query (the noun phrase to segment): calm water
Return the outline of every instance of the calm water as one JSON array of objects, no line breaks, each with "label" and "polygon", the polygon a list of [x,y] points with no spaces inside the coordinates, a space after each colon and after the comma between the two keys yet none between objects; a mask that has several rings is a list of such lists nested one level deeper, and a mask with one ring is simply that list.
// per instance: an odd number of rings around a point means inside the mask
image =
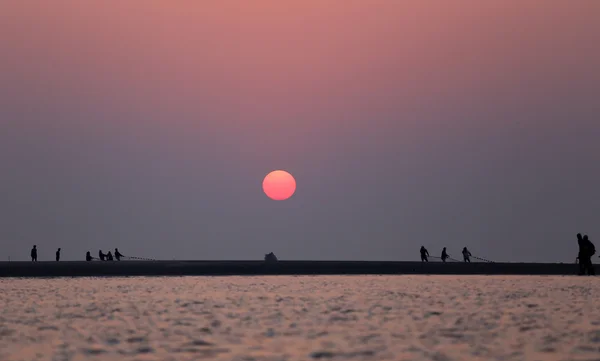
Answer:
[{"label": "calm water", "polygon": [[577,277],[395,276],[319,277],[237,277],[36,279],[1,279],[0,285],[0,360],[197,360],[204,359],[243,360],[370,360],[391,359],[472,360],[497,359],[531,360],[600,359],[600,278]]}]

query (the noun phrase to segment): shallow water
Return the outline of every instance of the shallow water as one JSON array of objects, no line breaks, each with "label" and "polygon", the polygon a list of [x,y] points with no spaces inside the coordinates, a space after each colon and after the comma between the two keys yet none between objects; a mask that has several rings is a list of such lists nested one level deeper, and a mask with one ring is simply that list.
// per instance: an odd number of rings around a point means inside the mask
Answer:
[{"label": "shallow water", "polygon": [[314,277],[214,277],[29,279],[0,279],[0,360],[192,360],[209,359],[238,360],[379,360],[383,359],[480,360],[489,359],[508,360],[588,360],[600,358],[600,278],[579,277],[407,276],[318,276]]}]

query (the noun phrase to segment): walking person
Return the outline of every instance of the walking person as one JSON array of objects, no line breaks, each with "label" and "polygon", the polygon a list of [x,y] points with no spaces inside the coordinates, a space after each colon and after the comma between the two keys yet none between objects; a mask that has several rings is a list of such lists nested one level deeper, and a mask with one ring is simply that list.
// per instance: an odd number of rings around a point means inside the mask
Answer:
[{"label": "walking person", "polygon": [[584,270],[587,275],[595,275],[595,270],[591,260],[592,257],[596,252],[594,244],[590,241],[587,235],[583,235],[583,250],[582,255],[583,259],[580,258],[580,263],[584,263]]},{"label": "walking person", "polygon": [[428,260],[429,254],[427,249],[423,246],[420,249],[421,261],[424,262],[428,262]]},{"label": "walking person", "polygon": [[91,255],[90,251],[87,251],[86,254],[86,261],[88,261],[88,262],[93,260],[93,259]]},{"label": "walking person", "polygon": [[113,256],[110,250],[106,255],[107,262],[108,261],[113,261]]},{"label": "walking person", "polygon": [[121,257],[124,257],[124,255],[123,255],[119,252],[118,248],[115,248],[115,252],[114,256],[118,262],[119,260],[120,262]]},{"label": "walking person", "polygon": [[33,247],[30,253],[31,258],[32,262],[37,262],[37,246],[35,245],[33,245]]},{"label": "walking person", "polygon": [[448,253],[447,255],[446,247],[444,247],[442,251],[441,258],[442,262],[444,262],[445,263],[447,258],[449,258]]},{"label": "walking person", "polygon": [[470,263],[470,257],[472,256],[471,252],[466,248],[468,247],[464,247],[462,251],[463,257],[465,263]]},{"label": "walking person", "polygon": [[61,260],[60,259],[61,248],[58,248],[56,252],[56,260],[57,262]]},{"label": "walking person", "polygon": [[105,255],[100,249],[99,252],[99,257],[100,261],[104,261],[105,259]]}]

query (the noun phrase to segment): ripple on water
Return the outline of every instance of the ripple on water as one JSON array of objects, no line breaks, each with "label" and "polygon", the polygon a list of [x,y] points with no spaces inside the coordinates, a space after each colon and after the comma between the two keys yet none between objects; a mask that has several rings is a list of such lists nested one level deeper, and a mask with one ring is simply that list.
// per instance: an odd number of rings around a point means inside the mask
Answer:
[{"label": "ripple on water", "polygon": [[600,351],[600,284],[589,278],[564,277],[396,276],[318,277],[223,277],[72,279],[18,279],[0,280],[0,353],[1,361],[31,360],[193,360],[197,359],[226,360],[379,360],[386,359],[435,360],[504,359],[594,359]]}]

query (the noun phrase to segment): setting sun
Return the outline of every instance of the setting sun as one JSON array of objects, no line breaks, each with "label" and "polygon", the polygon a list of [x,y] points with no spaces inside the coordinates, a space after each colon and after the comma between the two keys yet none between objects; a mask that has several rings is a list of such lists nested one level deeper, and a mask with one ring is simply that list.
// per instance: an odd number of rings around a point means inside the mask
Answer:
[{"label": "setting sun", "polygon": [[274,200],[285,200],[291,197],[294,193],[296,189],[296,182],[293,176],[289,173],[285,171],[281,170],[277,170],[270,173],[264,178],[263,183],[263,190],[268,197]]}]

